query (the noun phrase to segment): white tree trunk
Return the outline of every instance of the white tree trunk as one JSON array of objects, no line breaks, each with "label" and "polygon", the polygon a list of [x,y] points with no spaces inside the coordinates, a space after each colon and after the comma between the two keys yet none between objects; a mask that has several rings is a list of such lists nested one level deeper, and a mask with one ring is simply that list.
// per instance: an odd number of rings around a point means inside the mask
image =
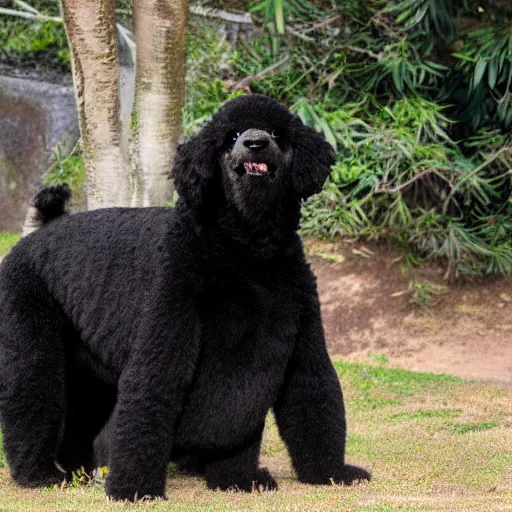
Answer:
[{"label": "white tree trunk", "polygon": [[38,214],[37,210],[33,206],[29,206],[24,222],[22,226],[22,232],[21,236],[24,237],[31,233],[35,231],[39,228],[41,224],[38,219]]},{"label": "white tree trunk", "polygon": [[182,109],[185,93],[185,57],[186,29],[188,14],[188,3],[184,0],[134,0],[134,15],[135,37],[137,47],[135,109],[134,120],[132,124],[134,140],[138,149],[136,160],[137,175],[134,182],[139,183],[135,202],[144,206],[163,204],[172,197],[172,185],[170,174],[174,153],[182,131]]},{"label": "white tree trunk", "polygon": [[87,177],[88,208],[92,209],[104,207],[129,205],[131,200],[130,173],[122,155],[119,113],[119,67],[117,51],[117,38],[115,12],[115,0],[61,0],[64,19],[72,56],[72,66]]}]

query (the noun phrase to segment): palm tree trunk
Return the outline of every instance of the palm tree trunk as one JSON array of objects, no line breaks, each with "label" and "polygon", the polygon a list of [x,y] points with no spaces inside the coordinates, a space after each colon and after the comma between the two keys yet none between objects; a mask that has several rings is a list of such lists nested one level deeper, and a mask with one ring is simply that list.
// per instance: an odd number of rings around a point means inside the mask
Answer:
[{"label": "palm tree trunk", "polygon": [[132,123],[134,147],[139,147],[135,166],[137,170],[136,182],[140,182],[135,203],[145,206],[163,204],[172,197],[172,183],[170,179],[170,173],[175,150],[180,138],[182,127],[182,110],[185,94],[185,58],[186,28],[188,17],[188,3],[184,0],[134,0],[134,15],[135,39],[137,44],[135,110]]},{"label": "palm tree trunk", "polygon": [[72,66],[87,177],[88,209],[130,204],[131,194],[129,167],[122,157],[119,112],[119,70],[115,13],[115,0],[60,0],[72,57]]}]

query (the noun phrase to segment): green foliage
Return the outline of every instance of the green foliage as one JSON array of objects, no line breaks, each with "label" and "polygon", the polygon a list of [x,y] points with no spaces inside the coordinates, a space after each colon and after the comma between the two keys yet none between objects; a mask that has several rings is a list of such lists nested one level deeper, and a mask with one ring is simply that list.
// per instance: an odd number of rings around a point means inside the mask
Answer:
[{"label": "green foliage", "polygon": [[[16,66],[26,66],[44,71],[53,70],[65,71],[70,69],[70,54],[67,44],[67,39],[63,25],[52,21],[28,20],[22,18],[0,14],[0,63]],[[57,0],[39,0],[28,3],[40,12],[49,16],[59,16],[59,10]],[[15,5],[8,1],[6,7],[17,10]]]},{"label": "green foliage", "polygon": [[74,193],[82,190],[85,184],[85,167],[82,155],[73,153],[67,156],[64,155],[62,145],[58,144],[51,152],[55,162],[45,175],[44,180],[44,185],[51,185],[59,183],[67,183]]},{"label": "green foliage", "polygon": [[461,121],[470,122],[473,128],[478,128],[484,124],[490,124],[500,126],[507,130],[512,128],[512,27],[487,27],[469,33],[462,49],[452,55],[459,60],[456,67],[461,73],[463,77],[462,81],[467,89],[467,101],[462,104]]},{"label": "green foliage", "polygon": [[6,53],[13,56],[32,55],[34,59],[40,58],[41,54],[48,55],[50,50],[55,54],[54,58],[58,64],[65,65],[70,65],[70,60],[69,51],[66,47],[65,33],[62,27],[56,28],[54,22],[43,22],[32,25],[28,29],[18,33],[9,38],[4,46]]},{"label": "green foliage", "polygon": [[92,485],[93,481],[92,477],[86,473],[85,469],[82,467],[77,470],[72,472],[71,479],[66,485],[67,487],[76,489],[85,486]]},{"label": "green foliage", "polygon": [[225,80],[229,77],[229,60],[231,56],[231,48],[225,39],[221,34],[213,30],[209,23],[198,23],[190,28],[187,44],[187,55],[188,69],[186,85],[186,102],[183,114],[184,131],[187,135],[197,130],[218,108],[225,101],[241,93],[230,93]]},{"label": "green foliage", "polygon": [[[20,239],[20,234],[15,234],[3,232],[0,232],[0,256],[4,256]],[[0,459],[1,461],[1,456]]]},{"label": "green foliage", "polygon": [[421,310],[425,310],[429,307],[433,305],[434,302],[439,296],[447,291],[447,287],[426,281],[420,282],[412,281],[409,286],[409,304],[413,305]]},{"label": "green foliage", "polygon": [[453,40],[457,33],[457,29],[454,16],[455,12],[454,4],[454,0],[407,0],[399,2],[392,2],[384,11],[396,16],[396,23],[402,26],[406,30],[412,32],[416,37],[420,37],[433,44],[437,38],[442,41],[449,42]]},{"label": "green foliage", "polygon": [[66,183],[70,186],[72,194],[71,201],[72,205],[82,205],[86,203],[86,180],[85,165],[83,156],[77,144],[75,148],[69,153],[65,149],[61,143],[51,150],[54,163],[43,176],[43,184],[50,185],[61,183]]},{"label": "green foliage", "polygon": [[421,98],[398,99],[392,106],[381,106],[372,117],[368,115],[366,102],[356,109],[352,103],[335,112],[321,112],[318,107],[316,117],[321,117],[328,127],[327,139],[335,137],[340,150],[339,159],[322,194],[313,198],[305,205],[303,227],[305,233],[325,236],[346,235],[393,239],[426,258],[444,258],[452,262],[454,273],[509,272],[512,262],[512,247],[507,240],[510,235],[508,170],[511,166],[510,137],[499,132],[481,132],[463,143],[455,144],[447,134],[452,124],[439,105]]},{"label": "green foliage", "polygon": [[268,29],[279,34],[285,34],[285,20],[289,18],[299,18],[310,17],[317,12],[315,5],[305,0],[265,0],[251,7],[251,11],[255,14],[263,13],[264,17],[264,22]]}]

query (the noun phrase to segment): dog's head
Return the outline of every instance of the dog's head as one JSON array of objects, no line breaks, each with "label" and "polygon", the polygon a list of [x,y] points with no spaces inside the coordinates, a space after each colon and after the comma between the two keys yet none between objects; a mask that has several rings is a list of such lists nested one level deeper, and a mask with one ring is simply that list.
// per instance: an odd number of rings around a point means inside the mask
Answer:
[{"label": "dog's head", "polygon": [[321,135],[311,128],[304,125],[300,119],[277,101],[258,94],[250,94],[236,98],[224,104],[205,127],[191,139],[178,147],[173,173],[176,188],[188,207],[198,210],[203,209],[213,201],[218,201],[220,193],[223,200],[234,205],[247,218],[257,218],[273,210],[278,202],[290,197],[300,200],[320,191],[335,159],[334,151]]}]

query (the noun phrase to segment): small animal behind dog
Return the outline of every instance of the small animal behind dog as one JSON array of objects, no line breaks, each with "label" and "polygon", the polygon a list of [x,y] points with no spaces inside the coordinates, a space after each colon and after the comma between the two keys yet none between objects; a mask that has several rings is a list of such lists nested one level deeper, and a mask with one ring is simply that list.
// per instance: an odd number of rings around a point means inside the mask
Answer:
[{"label": "small animal behind dog", "polygon": [[301,200],[320,191],[336,158],[330,144],[275,100],[251,93],[227,102],[198,134],[178,148],[172,176],[180,198],[175,208],[114,208],[69,215],[62,213],[69,194],[64,186],[43,189],[34,202],[44,226],[17,243],[0,267],[0,417],[6,457],[14,480],[24,487],[52,485],[82,466],[89,471],[100,461],[110,466],[105,491],[111,498],[132,500],[164,496],[167,465],[172,458],[193,457],[211,489],[275,489],[277,484],[269,472],[258,464],[265,417],[271,408],[300,482],[313,484],[350,483],[371,478],[365,469],[345,464],[346,423],[341,386],[326,349],[315,280],[298,235]]}]

